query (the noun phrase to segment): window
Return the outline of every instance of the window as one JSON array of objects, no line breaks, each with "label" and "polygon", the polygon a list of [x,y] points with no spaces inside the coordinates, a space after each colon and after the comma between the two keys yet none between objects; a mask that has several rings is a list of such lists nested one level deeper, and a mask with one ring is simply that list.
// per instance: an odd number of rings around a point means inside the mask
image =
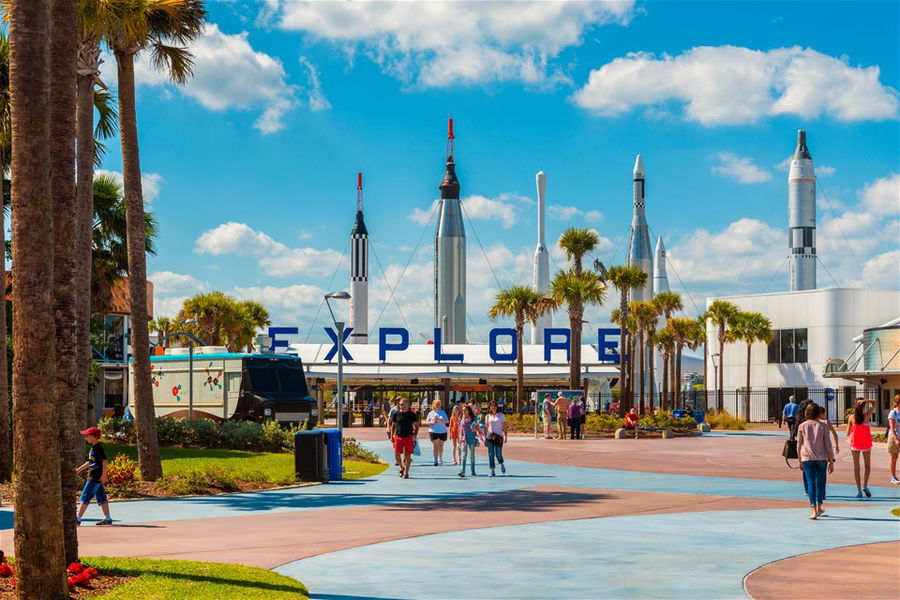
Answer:
[{"label": "window", "polygon": [[786,329],[784,330],[773,330],[773,340],[768,344],[767,363],[772,364],[797,363],[808,363],[808,329]]}]

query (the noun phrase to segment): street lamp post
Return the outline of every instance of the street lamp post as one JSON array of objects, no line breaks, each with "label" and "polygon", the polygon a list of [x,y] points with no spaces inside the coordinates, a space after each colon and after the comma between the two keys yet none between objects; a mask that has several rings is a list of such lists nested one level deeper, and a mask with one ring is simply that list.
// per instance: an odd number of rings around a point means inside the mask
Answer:
[{"label": "street lamp post", "polygon": [[716,409],[721,410],[724,406],[722,394],[722,390],[718,386],[718,371],[719,367],[717,359],[721,356],[718,352],[711,355],[714,368],[714,388],[716,391],[715,398],[716,396]]},{"label": "street lamp post", "polygon": [[336,414],[337,418],[337,425],[342,435],[343,425],[343,336],[345,322],[337,320],[330,304],[330,298],[346,300],[350,298],[350,294],[345,291],[335,291],[325,294],[325,299],[333,320],[337,334],[337,353],[338,357],[337,386],[338,397]]}]

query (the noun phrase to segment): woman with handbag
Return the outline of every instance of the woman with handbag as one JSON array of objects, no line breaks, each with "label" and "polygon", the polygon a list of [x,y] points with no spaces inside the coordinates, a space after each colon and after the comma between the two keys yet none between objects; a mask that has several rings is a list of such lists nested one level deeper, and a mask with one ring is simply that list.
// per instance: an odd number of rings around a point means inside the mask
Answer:
[{"label": "woman with handbag", "polygon": [[806,483],[806,491],[809,498],[812,512],[809,518],[814,520],[824,513],[823,504],[825,496],[826,472],[831,473],[834,467],[834,453],[828,426],[817,418],[824,411],[821,406],[811,403],[806,407],[804,422],[797,427],[797,446],[802,468]]},{"label": "woman with handbag", "polygon": [[475,449],[478,443],[478,438],[481,433],[481,429],[475,414],[470,405],[462,405],[462,418],[459,424],[459,439],[461,459],[461,469],[457,476],[464,478],[467,458],[470,460],[471,476],[476,476],[475,467]]},{"label": "woman with handbag", "polygon": [[500,468],[502,474],[506,473],[502,451],[503,446],[507,439],[507,426],[505,416],[499,409],[496,401],[491,401],[489,405],[489,411],[485,419],[487,433],[486,444],[488,453],[490,472],[490,477],[495,477],[495,471],[496,463],[499,462]]}]

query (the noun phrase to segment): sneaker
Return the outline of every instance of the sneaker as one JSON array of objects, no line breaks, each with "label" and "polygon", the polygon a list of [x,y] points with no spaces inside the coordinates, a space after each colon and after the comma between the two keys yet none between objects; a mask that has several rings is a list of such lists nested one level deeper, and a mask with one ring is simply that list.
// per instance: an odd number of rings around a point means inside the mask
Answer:
[{"label": "sneaker", "polygon": [[473,471],[475,470],[471,471],[471,476],[473,477],[477,476],[475,471]]},{"label": "sneaker", "polygon": [[506,469],[504,464],[502,462],[500,466],[501,472],[502,474],[506,474]]},{"label": "sneaker", "polygon": [[403,476],[404,479],[409,479],[409,473],[407,472],[405,472]]},{"label": "sneaker", "polygon": [[491,469],[489,477],[494,477],[496,476],[495,471],[494,469]]},{"label": "sneaker", "polygon": [[864,493],[866,497],[871,498],[872,495],[870,491],[867,487],[863,487],[863,493]]},{"label": "sneaker", "polygon": [[438,460],[434,460],[434,466],[438,466],[439,462],[438,464]]},{"label": "sneaker", "polygon": [[400,478],[403,478],[404,476],[404,469],[401,467],[398,474]]},{"label": "sneaker", "polygon": [[890,483],[896,485],[900,485],[900,479],[896,478],[897,477],[892,477]]},{"label": "sneaker", "polygon": [[76,519],[76,526],[80,526],[82,522],[82,520],[80,519]]},{"label": "sneaker", "polygon": [[856,498],[859,499],[863,498],[863,495],[861,491],[857,491],[859,492],[856,494]]},{"label": "sneaker", "polygon": [[465,474],[464,471],[460,471],[458,474],[458,477],[463,478],[465,478]]},{"label": "sneaker", "polygon": [[438,464],[443,465],[443,460],[441,457],[438,462]]},{"label": "sneaker", "polygon": [[110,518],[104,518],[104,519],[96,523],[96,525],[101,526],[108,525],[112,525],[113,523],[112,519]]}]

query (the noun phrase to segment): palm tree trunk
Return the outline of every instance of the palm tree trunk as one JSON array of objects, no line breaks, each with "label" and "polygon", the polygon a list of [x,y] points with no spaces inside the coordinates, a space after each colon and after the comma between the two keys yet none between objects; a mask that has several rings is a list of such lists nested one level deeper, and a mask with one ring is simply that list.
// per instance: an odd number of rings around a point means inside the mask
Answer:
[{"label": "palm tree trunk", "polygon": [[162,475],[162,470],[155,424],[155,413],[152,394],[150,372],[146,272],[146,253],[144,223],[144,213],[135,106],[134,73],[134,57],[133,53],[115,50],[118,73],[120,129],[127,228],[127,240],[131,322],[131,342],[133,355],[132,374],[134,381],[136,424],[139,465],[142,479],[153,482]]},{"label": "palm tree trunk", "polygon": [[752,341],[747,341],[747,356],[746,379],[745,402],[745,416],[748,423],[750,422],[750,407],[751,401],[750,382],[751,362],[751,347]]},{"label": "palm tree trunk", "polygon": [[[8,349],[7,343],[6,282],[5,264],[0,271],[0,285],[2,285],[2,299],[0,299],[0,338],[3,346],[0,358],[0,482],[5,482],[11,480],[12,470],[12,440],[9,434],[9,394],[7,377],[8,369],[7,359]],[[5,254],[5,212],[0,209],[0,246]]]},{"label": "palm tree trunk", "polygon": [[524,376],[523,359],[523,345],[524,323],[517,315],[516,322],[516,346],[517,350],[516,357],[516,400],[515,409],[517,414],[520,414],[523,400],[523,380]]},{"label": "palm tree trunk", "polygon": [[620,375],[619,390],[620,394],[619,411],[620,416],[624,416],[628,408],[626,398],[627,393],[626,366],[626,323],[627,299],[626,292],[622,291],[620,298],[620,316],[621,320],[620,325],[619,356],[619,369]]},{"label": "palm tree trunk", "polygon": [[75,154],[76,61],[77,37],[75,2],[57,0],[52,3],[51,15],[52,41],[51,49],[50,108],[50,125],[52,165],[50,186],[53,203],[55,240],[54,251],[54,315],[56,335],[56,388],[58,408],[59,466],[62,486],[58,492],[61,498],[66,564],[78,561],[78,547],[75,497],[77,486],[75,446],[79,430],[76,423],[76,405],[80,404],[77,384],[78,374],[76,329],[76,290],[75,285],[76,253]]},{"label": "palm tree trunk", "polygon": [[648,373],[649,378],[648,397],[648,412],[654,412],[654,394],[655,376],[654,355],[652,342],[650,341],[652,332],[648,331],[648,338],[646,352],[649,364]]},{"label": "palm tree trunk", "polygon": [[580,389],[580,365],[579,361],[580,339],[580,318],[577,314],[577,308],[574,304],[569,307],[570,327],[570,389],[575,390]]},{"label": "palm tree trunk", "polygon": [[16,270],[16,282],[13,288],[14,363],[13,368],[13,421],[15,494],[20,500],[16,507],[14,538],[18,573],[17,598],[65,598],[66,592],[59,462],[58,414],[55,383],[55,327],[48,315],[53,315],[53,204],[50,192],[51,162],[49,116],[50,67],[48,50],[51,43],[49,0],[11,3],[10,12],[10,85],[12,116],[12,212],[13,260]]},{"label": "palm tree trunk", "polygon": [[[683,345],[679,344],[676,347],[675,370],[675,380],[680,383],[681,380],[681,364]],[[681,387],[679,383],[676,388],[676,407],[684,409],[684,400],[683,400]]]},{"label": "palm tree trunk", "polygon": [[635,367],[635,349],[636,337],[632,331],[628,335],[628,350],[629,354],[628,369],[628,409],[630,410],[634,405],[635,388],[634,384],[636,368]]},{"label": "palm tree trunk", "polygon": [[[92,313],[91,297],[92,253],[94,142],[93,132],[94,126],[93,81],[90,76],[78,75],[76,86],[76,151],[77,177],[75,195],[77,231],[75,252],[77,297],[82,299],[77,305],[76,331],[77,395],[81,402],[80,413],[76,418],[86,427],[89,401],[88,378],[92,356],[90,324]],[[82,443],[80,453],[84,453]]]},{"label": "palm tree trunk", "polygon": [[724,392],[723,388],[724,374],[724,337],[720,336],[719,341],[719,350],[720,348],[719,357],[718,377],[717,388],[717,399],[718,409],[720,412],[724,410]]},{"label": "palm tree trunk", "polygon": [[645,359],[644,336],[644,332],[642,328],[638,333],[638,339],[636,345],[636,350],[640,353],[639,358],[639,414],[643,415],[645,411]]},{"label": "palm tree trunk", "polygon": [[662,356],[662,368],[661,395],[660,406],[663,411],[667,410],[668,404],[668,385],[669,379],[668,374],[669,356],[669,352],[664,352]]}]

